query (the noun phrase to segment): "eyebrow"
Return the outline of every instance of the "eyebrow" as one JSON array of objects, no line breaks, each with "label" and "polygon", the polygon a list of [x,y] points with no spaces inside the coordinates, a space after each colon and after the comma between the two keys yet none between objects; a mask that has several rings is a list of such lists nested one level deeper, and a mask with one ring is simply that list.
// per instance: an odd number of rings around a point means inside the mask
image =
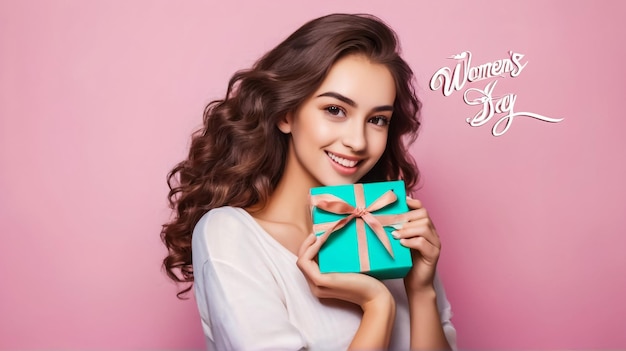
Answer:
[{"label": "eyebrow", "polygon": [[[357,107],[357,106],[356,102],[349,98],[345,96],[335,92],[326,92],[316,96],[319,97],[331,97],[341,101],[353,107]],[[393,106],[389,105],[385,105],[381,106],[378,106],[372,109],[372,112],[391,111],[393,111]]]}]

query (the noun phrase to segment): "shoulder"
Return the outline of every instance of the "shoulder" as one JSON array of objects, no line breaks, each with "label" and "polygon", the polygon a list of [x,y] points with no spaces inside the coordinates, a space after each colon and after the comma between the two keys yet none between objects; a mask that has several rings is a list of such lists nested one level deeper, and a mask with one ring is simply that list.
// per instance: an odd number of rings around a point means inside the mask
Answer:
[{"label": "shoulder", "polygon": [[256,251],[258,242],[256,233],[258,232],[257,225],[254,220],[246,211],[241,208],[231,207],[221,207],[210,210],[202,216],[195,226],[192,237],[192,250],[194,259],[203,261],[210,257],[215,258],[240,257],[247,251]]},{"label": "shoulder", "polygon": [[212,224],[216,224],[237,225],[241,223],[246,212],[242,208],[226,206],[222,207],[215,208],[211,210],[204,214],[198,222],[196,228],[203,225]]},{"label": "shoulder", "polygon": [[203,238],[207,239],[215,237],[221,237],[221,234],[226,234],[230,237],[238,235],[242,230],[251,229],[251,222],[252,218],[243,209],[234,207],[219,207],[211,210],[204,214],[196,224],[193,233],[194,240]]}]

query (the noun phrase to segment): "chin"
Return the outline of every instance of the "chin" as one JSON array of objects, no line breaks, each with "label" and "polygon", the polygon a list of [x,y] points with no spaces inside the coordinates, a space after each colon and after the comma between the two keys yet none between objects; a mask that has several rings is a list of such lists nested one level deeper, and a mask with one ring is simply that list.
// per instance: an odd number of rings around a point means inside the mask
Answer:
[{"label": "chin", "polygon": [[344,177],[334,178],[326,177],[318,179],[318,183],[322,186],[348,185],[358,183],[362,176],[361,177],[349,178],[342,178]]},{"label": "chin", "polygon": [[359,183],[368,173],[371,169],[371,167],[367,167],[367,165],[361,165],[360,169],[358,169],[352,174],[342,174],[336,171],[334,168],[330,167],[330,169],[318,168],[317,175],[313,175],[318,186],[326,186],[345,185]]}]

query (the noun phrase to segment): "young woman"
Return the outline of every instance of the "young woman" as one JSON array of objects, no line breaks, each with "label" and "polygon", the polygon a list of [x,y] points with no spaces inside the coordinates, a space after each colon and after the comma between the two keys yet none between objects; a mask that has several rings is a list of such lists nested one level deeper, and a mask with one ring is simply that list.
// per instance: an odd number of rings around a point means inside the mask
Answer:
[{"label": "young woman", "polygon": [[[396,34],[381,21],[373,16],[334,14],[310,21],[265,55],[250,69],[236,73],[231,79],[224,99],[212,102],[205,110],[203,127],[193,135],[189,156],[169,173],[170,201],[176,215],[163,229],[161,236],[169,251],[163,263],[168,274],[175,282],[192,282],[209,349],[238,350],[267,349],[271,350],[414,349],[448,349],[455,346],[455,330],[450,322],[451,310],[435,270],[441,246],[435,229],[420,201],[409,198],[410,220],[393,235],[413,252],[413,267],[405,279],[379,281],[367,275],[339,273],[321,274],[315,260],[323,241],[312,234],[308,192],[310,187],[402,179],[410,191],[419,175],[405,144],[414,140],[420,124],[418,118],[419,103],[412,87],[412,71],[400,57]],[[179,294],[189,292],[191,285]]]}]

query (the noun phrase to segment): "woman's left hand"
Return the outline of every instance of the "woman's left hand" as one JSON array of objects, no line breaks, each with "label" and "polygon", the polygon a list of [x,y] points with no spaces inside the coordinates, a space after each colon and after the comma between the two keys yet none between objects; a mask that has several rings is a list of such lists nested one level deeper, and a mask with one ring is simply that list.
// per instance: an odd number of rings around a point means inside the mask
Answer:
[{"label": "woman's left hand", "polygon": [[441,246],[440,239],[432,222],[425,208],[422,207],[422,203],[418,200],[407,197],[407,204],[410,209],[408,222],[404,224],[402,228],[393,233],[394,237],[399,238],[402,245],[411,249],[413,262],[413,266],[405,278],[405,286],[408,292],[414,292],[429,288],[433,289],[433,283],[437,262],[440,254]]}]

